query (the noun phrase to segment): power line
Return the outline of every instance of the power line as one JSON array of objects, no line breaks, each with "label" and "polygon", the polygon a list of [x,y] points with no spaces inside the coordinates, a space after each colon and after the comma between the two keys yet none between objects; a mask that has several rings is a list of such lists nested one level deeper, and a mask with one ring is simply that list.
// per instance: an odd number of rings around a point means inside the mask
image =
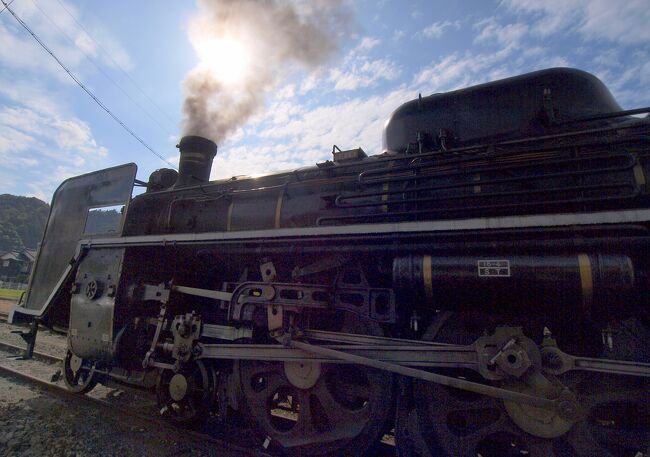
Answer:
[{"label": "power line", "polygon": [[150,146],[120,119],[116,115],[111,112],[109,108],[82,83],[65,65],[54,53],[31,29],[9,6],[4,0],[0,0],[5,7],[14,18],[39,44],[73,80],[78,85],[87,93],[97,105],[101,108],[116,122],[127,132],[147,149],[161,160],[173,168],[177,169],[174,165],[167,161],[162,155],[157,152]]},{"label": "power line", "polygon": [[0,9],[0,14],[5,11],[8,7],[8,6],[12,4],[14,0],[11,0],[7,5],[6,3],[4,7],[1,11]]},{"label": "power line", "polygon": [[116,60],[90,33],[67,8],[61,0],[56,0],[62,8],[84,32],[107,56],[111,61],[124,75],[143,96],[162,114],[170,121],[173,126],[175,122],[169,114],[154,101]]},{"label": "power line", "polygon": [[79,46],[65,31],[60,28],[56,22],[49,17],[49,16],[40,6],[35,0],[31,0],[32,2],[45,18],[74,46],[83,54],[88,61],[92,63],[95,68],[108,80],[122,92],[134,105],[142,110],[153,122],[157,124],[162,131],[167,135],[169,135],[168,130],[143,107],[135,100],[114,80],[104,71],[102,67]]}]

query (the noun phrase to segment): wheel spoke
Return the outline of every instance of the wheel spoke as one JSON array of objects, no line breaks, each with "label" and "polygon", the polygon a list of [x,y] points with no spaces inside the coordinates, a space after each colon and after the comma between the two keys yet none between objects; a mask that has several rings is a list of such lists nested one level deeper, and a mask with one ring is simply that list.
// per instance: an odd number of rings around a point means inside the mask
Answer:
[{"label": "wheel spoke", "polygon": [[260,406],[265,404],[282,386],[286,386],[288,383],[284,381],[281,375],[274,371],[267,371],[263,372],[257,372],[250,378],[254,384],[247,389],[248,395],[258,403],[261,403]]},{"label": "wheel spoke", "polygon": [[360,410],[352,411],[337,401],[329,390],[324,382],[317,383],[313,396],[315,396],[322,407],[323,411],[328,417],[328,421],[331,425],[332,429],[345,436],[353,436],[359,433],[368,419],[369,409],[368,404]]},{"label": "wheel spoke", "polygon": [[537,440],[532,440],[528,443],[527,450],[529,457],[553,457],[555,454],[552,441],[544,439],[535,439]]},{"label": "wheel spoke", "polygon": [[[647,449],[650,438],[650,400],[647,380],[627,376],[617,376],[594,373],[570,372],[558,377],[559,381],[576,394],[578,404],[585,413],[585,418],[571,426],[565,434],[560,421],[551,416],[537,415],[535,408],[527,407],[518,412],[505,409],[503,401],[418,381],[413,382],[413,402],[417,415],[418,426],[410,426],[409,433],[419,434],[417,438],[427,444],[429,454],[444,457],[460,457],[527,455],[534,457],[570,456],[575,457],[634,455]],[[429,337],[443,343],[471,342],[480,336],[486,326],[481,317],[458,315],[441,321],[435,320],[425,334],[425,341]],[[608,358],[634,359],[641,356],[638,350],[629,350],[623,335],[619,332],[617,342],[621,350],[628,355],[618,355],[616,346]],[[520,414],[515,419],[522,420],[533,432],[539,421],[540,433],[551,435],[558,433],[557,438],[539,438],[526,433],[515,424],[510,415]],[[501,413],[497,419],[490,421],[491,416],[484,412],[497,409]],[[460,371],[444,370],[443,374],[459,377]],[[468,374],[467,380],[485,382]],[[637,348],[643,341],[636,341]],[[475,335],[470,329],[479,331]],[[638,337],[638,332],[631,336]]]},{"label": "wheel spoke", "polygon": [[586,423],[582,422],[574,425],[573,429],[566,435],[566,441],[569,443],[576,455],[588,457],[592,456],[607,457],[615,457],[611,453],[595,442],[595,438],[591,433],[591,431]]},{"label": "wheel spoke", "polygon": [[81,360],[80,365],[76,371],[73,370],[73,358],[76,358],[69,349],[64,359],[63,374],[64,381],[68,389],[76,393],[86,393],[93,389],[96,383],[94,367],[86,361]]},{"label": "wheel spoke", "polygon": [[[323,364],[313,368],[315,372],[299,371],[305,367],[293,365],[288,366],[281,362],[261,363],[242,359],[239,363],[242,390],[247,406],[246,410],[260,427],[261,432],[274,439],[292,455],[316,456],[361,455],[380,435],[390,416],[393,404],[393,377],[390,373],[380,372],[375,373],[362,367],[334,364]],[[381,336],[381,330],[377,324],[363,321],[359,316],[354,315],[343,323],[331,323],[338,331]],[[269,400],[278,390],[277,403],[299,403],[295,414],[280,410],[274,415],[268,414]],[[310,378],[315,373],[316,378]]]}]

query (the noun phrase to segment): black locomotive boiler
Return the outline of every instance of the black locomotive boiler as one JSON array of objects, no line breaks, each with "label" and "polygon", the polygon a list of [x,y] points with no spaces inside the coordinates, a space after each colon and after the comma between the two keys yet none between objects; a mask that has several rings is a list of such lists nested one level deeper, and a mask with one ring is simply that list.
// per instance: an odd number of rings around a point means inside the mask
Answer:
[{"label": "black locomotive boiler", "polygon": [[[69,179],[56,192],[26,300],[15,308],[10,318],[67,327],[69,347],[64,368],[65,380],[71,390],[87,392],[98,382],[118,381],[156,390],[161,413],[178,422],[191,422],[213,414],[225,421],[246,419],[274,448],[291,455],[359,455],[369,450],[386,431],[394,430],[398,456],[636,456],[647,452],[649,441],[649,378],[648,275],[650,268],[650,121],[647,108],[623,111],[606,88],[594,75],[560,67],[409,101],[394,111],[384,129],[384,152],[369,157],[362,149],[333,149],[332,159],[309,167],[262,176],[208,181],[217,146],[208,139],[189,135],[180,140],[180,170],[158,169],[145,184],[135,180],[136,165],[128,164]],[[146,191],[132,198],[133,182],[146,186]]]}]

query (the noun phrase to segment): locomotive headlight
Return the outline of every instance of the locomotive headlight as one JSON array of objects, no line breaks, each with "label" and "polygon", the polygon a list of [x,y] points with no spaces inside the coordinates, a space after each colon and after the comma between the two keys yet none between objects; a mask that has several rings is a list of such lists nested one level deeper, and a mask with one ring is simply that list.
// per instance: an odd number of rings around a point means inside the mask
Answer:
[{"label": "locomotive headlight", "polygon": [[231,36],[225,36],[221,37],[211,37],[203,39],[194,40],[194,46],[202,63],[213,75],[217,80],[230,85],[235,84],[245,78],[251,64],[250,57],[247,47],[244,42]]}]

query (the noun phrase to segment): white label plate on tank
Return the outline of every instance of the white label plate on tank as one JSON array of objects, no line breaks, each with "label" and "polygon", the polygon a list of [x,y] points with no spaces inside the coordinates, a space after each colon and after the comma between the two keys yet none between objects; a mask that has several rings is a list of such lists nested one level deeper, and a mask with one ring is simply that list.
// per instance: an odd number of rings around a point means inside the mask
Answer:
[{"label": "white label plate on tank", "polygon": [[510,265],[508,260],[477,260],[478,270],[478,277],[510,277]]}]

